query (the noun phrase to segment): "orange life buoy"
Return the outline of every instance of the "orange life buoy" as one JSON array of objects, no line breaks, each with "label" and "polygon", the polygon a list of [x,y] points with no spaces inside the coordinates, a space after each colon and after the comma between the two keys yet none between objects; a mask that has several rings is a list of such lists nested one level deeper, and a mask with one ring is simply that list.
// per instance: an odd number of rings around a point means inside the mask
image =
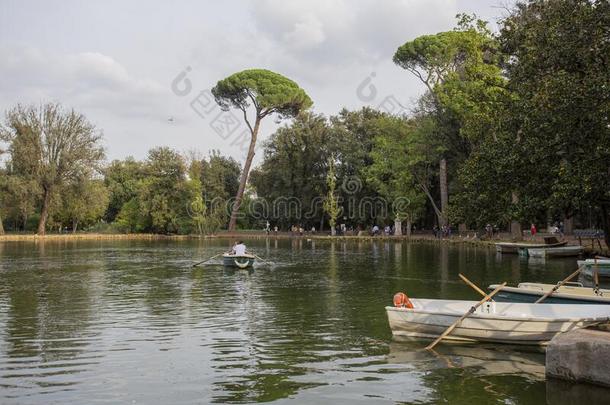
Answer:
[{"label": "orange life buoy", "polygon": [[400,308],[408,308],[413,309],[414,307],[412,303],[409,299],[407,295],[405,293],[399,292],[394,295],[393,300],[394,306]]}]

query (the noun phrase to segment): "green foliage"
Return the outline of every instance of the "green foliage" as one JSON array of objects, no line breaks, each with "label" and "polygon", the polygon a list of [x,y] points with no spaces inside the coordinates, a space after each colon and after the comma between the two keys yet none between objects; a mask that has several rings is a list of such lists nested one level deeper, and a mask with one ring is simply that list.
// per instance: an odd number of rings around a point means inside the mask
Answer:
[{"label": "green foliage", "polygon": [[49,103],[39,107],[18,105],[7,112],[5,123],[0,129],[1,140],[9,144],[10,163],[11,173],[29,181],[35,181],[43,194],[41,215],[37,233],[44,234],[46,230],[46,222],[50,215],[52,199],[61,187],[73,180],[88,175],[99,167],[104,157],[104,151],[100,144],[102,135],[83,115],[71,110],[66,111],[58,104]]},{"label": "green foliage", "polygon": [[[309,210],[326,191],[326,181],[328,156],[332,150],[331,143],[335,141],[324,116],[305,113],[298,116],[291,125],[279,128],[266,142],[263,162],[257,169],[253,170],[250,181],[259,196],[271,204],[275,199],[290,197],[300,201],[305,211]],[[281,211],[281,218],[268,218],[276,225],[285,228],[304,220],[292,210]],[[310,220],[317,224],[321,219],[321,213],[315,213]]]},{"label": "green foliage", "polygon": [[202,185],[202,192],[205,199],[210,202],[216,199],[228,200],[237,193],[239,186],[239,178],[241,170],[239,164],[235,159],[223,156],[217,151],[213,151],[207,159],[203,159],[200,163],[201,169],[198,176]]},{"label": "green foliage", "polygon": [[328,191],[325,199],[323,205],[324,210],[329,217],[329,223],[331,227],[331,231],[334,236],[335,233],[336,221],[341,211],[338,200],[338,197],[336,193],[336,185],[335,162],[335,157],[330,157],[328,160],[328,166],[329,168],[327,176],[327,185]]},{"label": "green foliage", "polygon": [[228,110],[231,106],[245,111],[252,103],[256,109],[258,116],[263,117],[272,113],[277,113],[283,117],[294,117],[301,111],[309,108],[313,104],[308,95],[293,81],[277,73],[263,69],[249,69],[234,74],[218,82],[212,90],[217,102],[223,109]]},{"label": "green foliage", "polygon": [[34,179],[22,176],[5,174],[1,188],[3,192],[3,206],[6,207],[6,216],[18,224],[15,228],[19,228],[24,231],[28,230],[28,223],[33,214],[35,213],[39,203],[41,192],[38,182]]},{"label": "green foliage", "polygon": [[200,184],[187,181],[185,162],[181,155],[167,147],[153,148],[149,153],[144,168],[146,175],[145,179],[141,182],[138,197],[138,202],[141,217],[144,221],[140,225],[145,229],[154,233],[187,233],[191,230],[189,226],[192,222],[187,211],[188,205],[200,195]]},{"label": "green foliage", "polygon": [[460,23],[456,30],[429,35],[424,35],[406,43],[399,47],[393,57],[394,63],[413,74],[423,82],[431,93],[436,94],[436,86],[441,84],[451,77],[460,76],[466,73],[468,69],[485,64],[493,65],[497,63],[496,46],[487,27],[485,22],[465,15],[460,15]]},{"label": "green foliage", "polygon": [[115,221],[119,229],[126,233],[141,232],[145,231],[144,219],[141,214],[140,206],[138,201],[135,197],[123,204],[120,211],[117,216]]},{"label": "green foliage", "polygon": [[421,155],[422,147],[417,119],[409,121],[400,117],[382,117],[377,119],[375,143],[371,155],[373,163],[366,168],[367,179],[388,202],[392,204],[395,218],[400,221],[405,220],[413,223],[423,212],[426,196],[421,185],[418,170],[418,166],[425,157]]},{"label": "green foliage", "polygon": [[[199,212],[193,208],[202,207],[198,203],[202,197],[201,183],[199,179],[188,179],[187,170],[184,159],[178,152],[166,147],[150,149],[146,162],[138,164],[129,158],[126,162],[114,162],[111,174],[132,174],[136,178],[114,176],[112,183],[121,195],[117,197],[115,202],[131,194],[135,195],[122,205],[116,219],[117,225],[126,232],[144,232],[169,234],[176,233],[188,233],[200,231],[202,223]],[[122,181],[115,181],[120,177]]]},{"label": "green foliage", "polygon": [[[547,222],[549,215],[565,217],[593,208],[600,212],[601,223],[609,234],[610,190],[610,129],[608,125],[610,106],[607,90],[610,86],[610,44],[607,39],[610,16],[610,3],[603,1],[568,0],[541,1],[536,0],[518,4],[512,14],[504,21],[498,41],[505,55],[503,59],[508,82],[483,80],[482,85],[474,87],[469,83],[456,93],[453,85],[444,84],[458,116],[463,110],[470,116],[469,137],[475,140],[473,152],[460,170],[460,190],[452,203],[455,217],[479,226],[487,222],[506,222],[513,219],[536,222]],[[473,102],[462,102],[463,98],[464,94]],[[490,77],[484,70],[477,76]]]},{"label": "green foliage", "polygon": [[137,161],[130,156],[124,160],[115,160],[107,167],[103,170],[104,176],[104,183],[110,194],[110,199],[108,208],[105,214],[105,219],[108,223],[114,221],[124,204],[137,196],[140,183],[144,177],[144,168],[142,163]]},{"label": "green foliage", "polygon": [[79,226],[84,227],[93,224],[101,219],[107,209],[109,200],[109,194],[108,190],[100,180],[92,180],[83,178],[70,184],[61,191],[62,207],[59,211],[58,217],[71,225],[73,232],[76,232]]}]

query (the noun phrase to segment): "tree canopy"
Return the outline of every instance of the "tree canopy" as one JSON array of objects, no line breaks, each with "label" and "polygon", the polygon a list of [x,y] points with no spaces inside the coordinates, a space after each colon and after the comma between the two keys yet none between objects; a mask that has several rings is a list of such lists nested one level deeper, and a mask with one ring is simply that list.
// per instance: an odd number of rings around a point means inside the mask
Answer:
[{"label": "tree canopy", "polygon": [[[216,86],[212,89],[212,93],[222,109],[227,110],[231,107],[240,109],[251,134],[251,138],[249,148],[241,175],[239,187],[234,200],[229,226],[229,230],[234,230],[237,224],[237,218],[246,186],[255,150],[261,120],[270,114],[277,113],[281,119],[295,117],[301,112],[311,107],[312,102],[308,95],[293,81],[277,73],[262,69],[249,69],[234,74],[218,82]],[[253,125],[248,117],[248,109],[250,105],[254,107],[255,116]]]},{"label": "tree canopy", "polygon": [[281,117],[295,117],[301,111],[309,108],[313,103],[307,94],[293,81],[277,73],[264,69],[249,69],[234,74],[218,82],[212,91],[218,104],[227,111],[230,107],[241,109],[245,115],[249,106],[254,105],[256,116],[261,118],[277,112]]}]

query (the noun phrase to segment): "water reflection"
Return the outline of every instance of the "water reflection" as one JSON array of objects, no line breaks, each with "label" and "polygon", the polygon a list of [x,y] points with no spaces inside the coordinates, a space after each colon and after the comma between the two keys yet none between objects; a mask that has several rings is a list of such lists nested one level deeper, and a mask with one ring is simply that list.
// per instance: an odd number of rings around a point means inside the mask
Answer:
[{"label": "water reflection", "polygon": [[384,310],[395,291],[404,290],[412,296],[474,299],[478,295],[458,280],[460,271],[481,287],[506,279],[509,274],[512,281],[556,281],[573,272],[572,262],[549,262],[539,269],[518,261],[518,257],[497,258],[492,250],[442,244],[375,241],[272,240],[268,238],[249,242],[249,247],[274,262],[274,266],[258,266],[247,271],[223,268],[218,261],[192,269],[191,264],[225,249],[230,240],[163,242],[0,243],[0,404],[97,403],[192,403],[269,401],[307,403],[386,403],[405,402],[432,403],[461,401],[465,403],[544,403],[546,395],[540,354],[483,348],[440,345],[436,356],[421,352],[421,343],[393,343]]}]

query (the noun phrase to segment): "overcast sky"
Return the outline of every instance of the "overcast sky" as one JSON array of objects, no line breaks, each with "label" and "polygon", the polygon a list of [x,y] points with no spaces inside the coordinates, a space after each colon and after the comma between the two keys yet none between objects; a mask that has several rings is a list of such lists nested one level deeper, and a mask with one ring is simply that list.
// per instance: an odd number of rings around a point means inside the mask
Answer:
[{"label": "overcast sky", "polygon": [[[85,114],[103,132],[108,158],[143,157],[154,146],[168,145],[182,152],[195,149],[205,153],[214,148],[243,161],[244,126],[237,121],[238,116],[219,115],[219,110],[209,103],[207,90],[227,75],[248,68],[267,68],[295,80],[312,98],[315,112],[332,115],[344,107],[353,109],[368,105],[396,112],[400,108],[410,109],[424,88],[410,74],[392,63],[392,56],[398,46],[420,35],[449,30],[455,26],[455,15],[462,12],[473,13],[494,23],[505,14],[506,0],[322,0],[162,1],[140,0],[85,1],[71,0],[56,1],[0,0],[0,110],[4,112],[13,105],[56,101]],[[268,118],[262,128],[261,138],[267,138],[277,124]]]}]

